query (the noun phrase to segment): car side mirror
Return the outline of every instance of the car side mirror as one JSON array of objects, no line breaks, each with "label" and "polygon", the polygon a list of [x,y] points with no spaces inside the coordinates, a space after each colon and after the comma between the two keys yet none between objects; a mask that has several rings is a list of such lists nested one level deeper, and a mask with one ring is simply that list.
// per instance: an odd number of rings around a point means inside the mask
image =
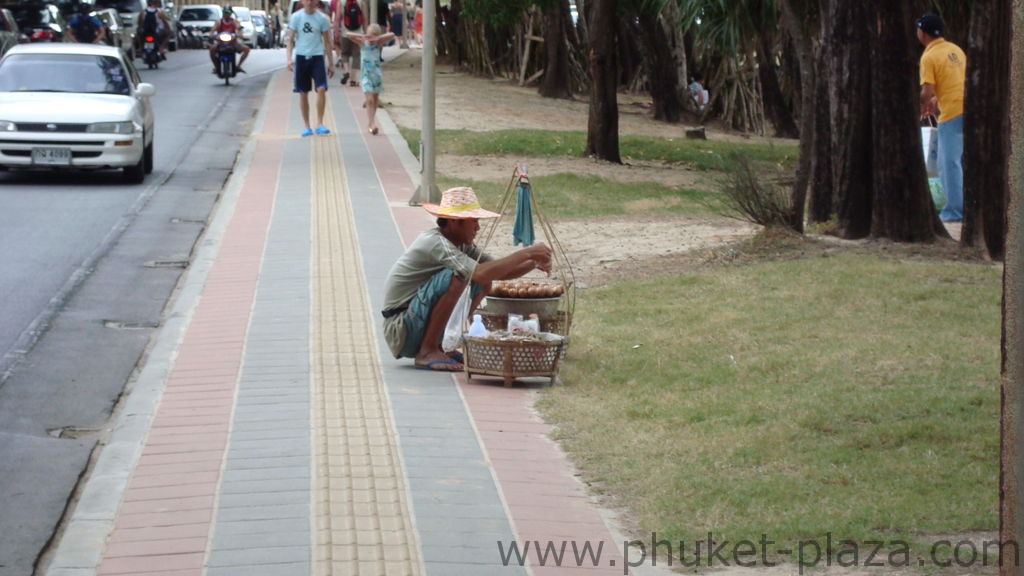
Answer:
[{"label": "car side mirror", "polygon": [[136,89],[136,93],[141,96],[145,97],[149,97],[154,95],[156,90],[154,85],[149,83],[140,83]]}]

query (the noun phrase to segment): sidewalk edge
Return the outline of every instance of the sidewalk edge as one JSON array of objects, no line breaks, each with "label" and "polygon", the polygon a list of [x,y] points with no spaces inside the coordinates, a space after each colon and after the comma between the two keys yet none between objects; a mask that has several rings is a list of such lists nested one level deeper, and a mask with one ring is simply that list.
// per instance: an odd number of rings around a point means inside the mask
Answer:
[{"label": "sidewalk edge", "polygon": [[229,177],[209,223],[201,238],[197,252],[179,286],[170,312],[164,320],[137,376],[124,391],[127,397],[120,409],[113,417],[114,423],[107,441],[100,446],[95,465],[86,478],[83,489],[46,572],[46,576],[61,576],[86,572],[93,575],[98,568],[129,480],[139,459],[154,416],[181,343],[187,331],[209,274],[218,255],[224,234],[234,214],[237,201],[255,150],[253,135],[261,130],[267,113],[270,90],[265,94],[249,137],[240,149]]}]

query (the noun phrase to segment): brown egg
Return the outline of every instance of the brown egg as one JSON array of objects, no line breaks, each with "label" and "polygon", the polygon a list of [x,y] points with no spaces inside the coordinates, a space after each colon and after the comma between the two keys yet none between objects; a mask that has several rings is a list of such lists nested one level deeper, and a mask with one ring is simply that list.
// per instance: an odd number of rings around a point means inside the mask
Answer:
[{"label": "brown egg", "polygon": [[539,287],[534,285],[530,285],[527,289],[527,296],[533,298],[538,297],[539,295],[538,290],[539,292]]}]

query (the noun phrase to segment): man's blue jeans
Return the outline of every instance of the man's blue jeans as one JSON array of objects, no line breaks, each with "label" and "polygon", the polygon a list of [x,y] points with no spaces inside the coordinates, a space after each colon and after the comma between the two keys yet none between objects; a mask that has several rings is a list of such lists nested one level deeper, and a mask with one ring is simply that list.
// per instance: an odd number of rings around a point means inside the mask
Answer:
[{"label": "man's blue jeans", "polygon": [[938,123],[937,131],[938,135],[938,154],[939,174],[943,192],[946,197],[946,204],[939,214],[941,221],[958,221],[963,219],[963,172],[962,165],[963,143],[963,114],[947,121]]}]

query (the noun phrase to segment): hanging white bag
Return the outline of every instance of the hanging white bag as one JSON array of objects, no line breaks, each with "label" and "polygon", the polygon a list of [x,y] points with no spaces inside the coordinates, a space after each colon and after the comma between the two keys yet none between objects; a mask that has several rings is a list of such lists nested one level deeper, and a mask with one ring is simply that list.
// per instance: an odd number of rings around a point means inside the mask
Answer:
[{"label": "hanging white bag", "polygon": [[450,352],[458,348],[462,343],[469,317],[471,301],[470,294],[470,285],[467,285],[460,296],[445,327],[442,342],[442,349],[446,352]]},{"label": "hanging white bag", "polygon": [[937,129],[934,125],[921,127],[922,146],[927,174],[930,177],[938,177],[938,136]]}]

